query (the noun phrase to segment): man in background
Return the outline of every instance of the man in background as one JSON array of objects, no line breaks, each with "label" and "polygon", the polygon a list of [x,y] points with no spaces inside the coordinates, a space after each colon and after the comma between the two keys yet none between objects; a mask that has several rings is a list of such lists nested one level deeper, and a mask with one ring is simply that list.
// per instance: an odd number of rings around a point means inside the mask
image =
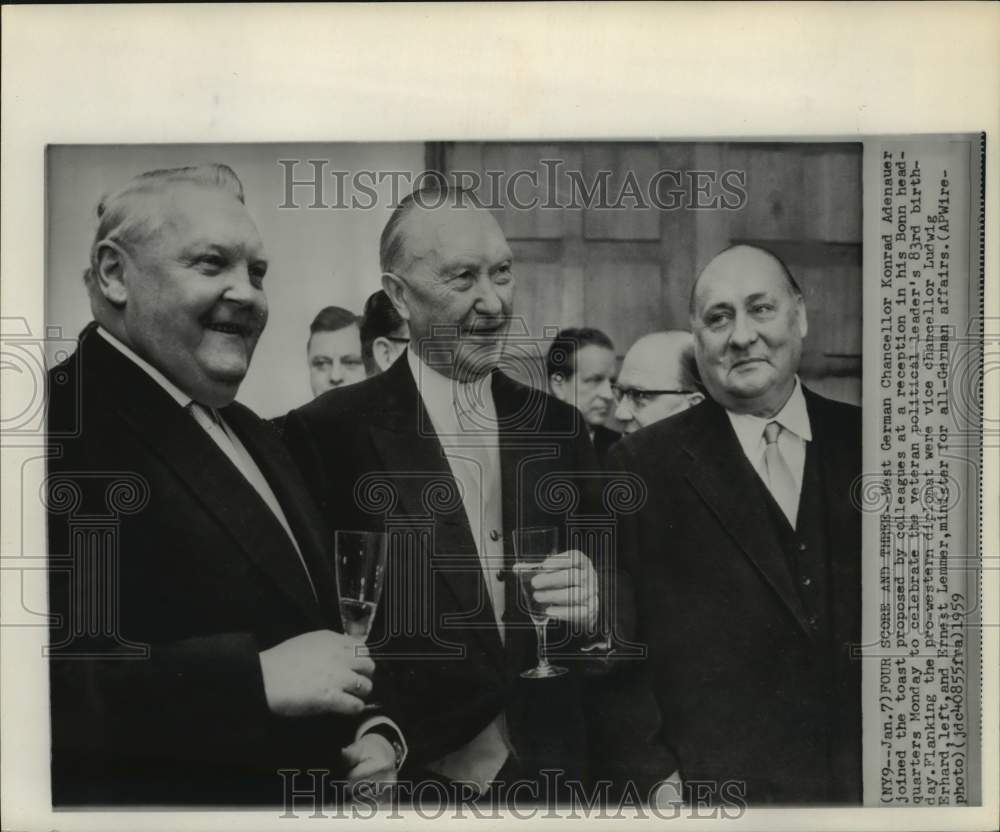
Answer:
[{"label": "man in background", "polygon": [[615,378],[616,358],[613,343],[605,333],[595,328],[568,328],[559,332],[549,348],[546,359],[546,370],[550,392],[557,398],[576,407],[582,415],[599,461],[603,466],[609,448],[621,435],[604,426],[612,411],[613,399],[612,384]]},{"label": "man in background", "polygon": [[617,382],[613,388],[617,405],[614,416],[622,425],[627,435],[655,422],[694,406],[705,398],[697,378],[693,339],[688,331],[674,330],[651,333],[638,339],[626,353]]},{"label": "man in background", "polygon": [[[268,264],[236,174],[221,164],[142,173],[102,202],[85,282],[94,318],[81,335],[77,351],[49,374],[48,431],[53,448],[47,482],[50,557],[49,602],[53,618],[50,653],[53,805],[282,805],[287,793],[279,769],[322,769],[334,780],[391,779],[402,753],[400,732],[383,716],[360,716],[373,689],[373,665],[360,642],[341,633],[334,581],[327,566],[322,520],[284,446],[257,416],[234,400],[268,316],[263,284]],[[379,683],[376,696],[387,703],[390,691]]]},{"label": "man in background", "polygon": [[384,290],[380,290],[370,295],[365,304],[360,330],[361,350],[366,372],[369,377],[385,371],[402,354],[410,340],[408,323],[401,317]]},{"label": "man in background", "polygon": [[682,779],[732,785],[751,804],[858,804],[861,799],[860,659],[851,653],[860,641],[860,515],[851,493],[861,467],[861,410],[808,391],[797,376],[808,322],[802,292],[786,266],[775,255],[756,246],[737,245],[717,255],[700,274],[691,293],[690,314],[699,372],[709,396],[703,403],[624,438],[612,452],[612,468],[639,475],[649,488],[646,503],[638,513],[622,518],[620,552],[635,559],[631,571],[637,577],[640,638],[648,644],[650,669],[664,721],[664,737],[678,757]]},{"label": "man in background", "polygon": [[310,334],[307,344],[307,356],[311,389],[314,397],[331,390],[361,381],[365,378],[365,368],[362,356],[360,329],[358,317],[346,309],[336,306],[328,306],[321,310],[310,325]]}]

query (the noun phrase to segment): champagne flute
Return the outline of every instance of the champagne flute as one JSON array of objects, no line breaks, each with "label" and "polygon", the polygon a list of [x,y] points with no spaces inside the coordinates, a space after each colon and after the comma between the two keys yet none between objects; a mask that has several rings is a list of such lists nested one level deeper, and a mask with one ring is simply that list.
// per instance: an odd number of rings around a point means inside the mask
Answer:
[{"label": "champagne flute", "polygon": [[[334,556],[335,562],[335,575],[341,619],[345,634],[365,641],[369,636],[382,591],[387,561],[387,534],[383,532],[349,531],[337,530],[335,534]],[[381,706],[370,701],[363,706],[365,713],[377,709]]]},{"label": "champagne flute", "polygon": [[535,679],[555,677],[568,672],[567,668],[553,665],[547,659],[546,629],[550,618],[546,613],[546,606],[535,601],[531,581],[534,576],[541,573],[541,565],[549,556],[557,554],[557,533],[554,527],[515,529],[513,534],[515,561],[514,571],[517,577],[519,592],[525,610],[534,624],[537,637],[537,666],[520,673],[521,677]]},{"label": "champagne flute", "polygon": [[341,618],[346,634],[364,640],[368,638],[382,591],[387,559],[387,535],[383,532],[353,531],[339,531],[335,531],[335,574]]}]

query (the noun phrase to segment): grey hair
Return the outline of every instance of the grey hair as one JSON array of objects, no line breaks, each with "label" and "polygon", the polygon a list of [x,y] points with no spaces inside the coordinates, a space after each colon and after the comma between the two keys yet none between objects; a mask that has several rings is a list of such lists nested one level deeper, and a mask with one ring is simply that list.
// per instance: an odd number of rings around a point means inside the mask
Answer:
[{"label": "grey hair", "polygon": [[229,166],[222,164],[206,164],[148,171],[135,176],[120,189],[103,197],[97,207],[98,226],[90,251],[90,266],[83,275],[88,287],[94,285],[100,248],[108,242],[115,242],[127,248],[134,247],[150,236],[156,228],[156,222],[152,209],[152,198],[169,186],[186,183],[218,188],[230,194],[245,205],[243,186],[238,176]]},{"label": "grey hair", "polygon": [[402,199],[389,218],[380,236],[380,267],[383,272],[395,272],[400,269],[404,259],[406,243],[404,221],[415,208],[434,209],[447,205],[456,205],[463,208],[467,203],[481,209],[482,204],[473,191],[446,182],[442,174],[429,172],[433,180],[433,184],[421,187]]}]

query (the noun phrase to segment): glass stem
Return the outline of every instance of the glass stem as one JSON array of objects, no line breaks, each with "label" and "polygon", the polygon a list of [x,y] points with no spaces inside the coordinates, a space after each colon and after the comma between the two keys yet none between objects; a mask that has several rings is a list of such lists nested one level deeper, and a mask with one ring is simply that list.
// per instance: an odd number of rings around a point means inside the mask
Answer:
[{"label": "glass stem", "polygon": [[535,624],[537,639],[537,666],[540,668],[549,668],[549,663],[547,657],[546,643],[547,636],[546,631],[548,620],[546,617],[540,624]]}]

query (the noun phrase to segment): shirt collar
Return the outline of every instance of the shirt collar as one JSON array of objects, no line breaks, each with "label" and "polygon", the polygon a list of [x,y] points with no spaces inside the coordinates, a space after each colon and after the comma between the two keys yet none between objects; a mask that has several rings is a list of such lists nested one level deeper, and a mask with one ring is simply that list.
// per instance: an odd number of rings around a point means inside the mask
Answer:
[{"label": "shirt collar", "polygon": [[728,410],[726,412],[742,447],[750,453],[757,448],[762,439],[765,426],[772,421],[778,422],[784,430],[789,431],[805,441],[812,441],[811,426],[802,387],[796,375],[793,391],[783,407],[775,416],[768,418],[759,417],[751,414],[738,414]]},{"label": "shirt collar", "polygon": [[98,324],[97,332],[105,341],[134,363],[162,387],[181,407],[185,408],[192,402],[192,398],[181,390],[164,375],[125,344]]},{"label": "shirt collar", "polygon": [[[477,420],[483,415],[495,422],[495,406],[493,402],[490,373],[471,382],[461,382],[444,375],[424,362],[413,349],[407,349],[407,358],[411,372],[425,406],[438,429],[447,427],[448,432],[462,433],[467,431],[478,432],[482,427],[482,422]],[[458,410],[474,413],[467,426],[459,419]]]}]

